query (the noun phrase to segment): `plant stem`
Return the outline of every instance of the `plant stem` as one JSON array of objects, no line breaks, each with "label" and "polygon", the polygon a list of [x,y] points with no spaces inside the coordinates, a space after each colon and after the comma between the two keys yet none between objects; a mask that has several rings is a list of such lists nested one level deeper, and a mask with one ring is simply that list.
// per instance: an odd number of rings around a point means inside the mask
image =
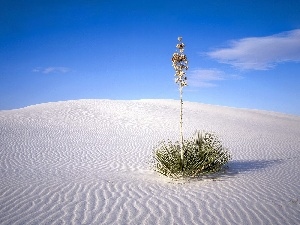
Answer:
[{"label": "plant stem", "polygon": [[181,162],[181,167],[183,172],[183,158],[184,154],[183,149],[183,128],[182,130],[183,124],[183,107],[182,90],[183,88],[181,84],[179,89],[180,91],[180,146]]}]

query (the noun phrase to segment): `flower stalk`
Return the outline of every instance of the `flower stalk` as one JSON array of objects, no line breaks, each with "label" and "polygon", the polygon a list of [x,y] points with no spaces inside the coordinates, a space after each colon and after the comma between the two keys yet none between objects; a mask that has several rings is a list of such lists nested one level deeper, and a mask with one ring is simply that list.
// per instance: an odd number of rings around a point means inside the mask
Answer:
[{"label": "flower stalk", "polygon": [[178,37],[178,44],[176,45],[177,51],[173,54],[172,59],[172,65],[175,71],[175,83],[179,84],[180,102],[180,142],[179,140],[180,146],[180,151],[181,159],[182,171],[183,169],[183,160],[184,156],[183,145],[184,141],[183,136],[183,97],[183,87],[187,86],[187,81],[186,72],[188,69],[188,62],[187,57],[184,53],[185,44],[182,41],[182,37]]}]

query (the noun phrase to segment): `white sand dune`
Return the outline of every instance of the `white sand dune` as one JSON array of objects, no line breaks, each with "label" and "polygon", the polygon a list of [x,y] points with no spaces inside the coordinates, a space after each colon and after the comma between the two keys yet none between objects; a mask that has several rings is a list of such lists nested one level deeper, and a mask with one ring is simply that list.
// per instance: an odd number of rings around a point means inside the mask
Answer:
[{"label": "white sand dune", "polygon": [[226,172],[217,176],[182,182],[176,182],[165,178],[152,171],[149,167],[153,148],[162,140],[177,140],[179,135],[179,102],[172,100],[149,100],[127,101],[97,100],[79,100],[36,105],[16,110],[0,111],[0,225],[23,224],[137,224],[255,224],[300,224],[300,117],[264,111],[239,109],[184,102],[184,133],[186,137],[192,135],[196,129],[215,132],[234,156]]}]

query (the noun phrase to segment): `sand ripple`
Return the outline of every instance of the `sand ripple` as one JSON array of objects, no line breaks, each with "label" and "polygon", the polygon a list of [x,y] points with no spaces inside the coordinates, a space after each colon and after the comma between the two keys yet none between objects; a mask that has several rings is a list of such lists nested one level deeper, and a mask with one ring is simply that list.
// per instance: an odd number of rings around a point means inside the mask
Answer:
[{"label": "sand ripple", "polygon": [[192,103],[184,103],[184,133],[189,136],[197,129],[214,131],[231,151],[234,157],[225,173],[196,180],[184,181],[171,181],[156,174],[149,167],[152,149],[160,140],[167,139],[176,140],[178,136],[178,101],[165,100],[114,101],[106,100],[80,100],[42,104],[16,110],[0,111],[0,225],[17,224],[300,224],[300,172],[298,163],[300,158],[300,117],[262,111],[237,109]]}]

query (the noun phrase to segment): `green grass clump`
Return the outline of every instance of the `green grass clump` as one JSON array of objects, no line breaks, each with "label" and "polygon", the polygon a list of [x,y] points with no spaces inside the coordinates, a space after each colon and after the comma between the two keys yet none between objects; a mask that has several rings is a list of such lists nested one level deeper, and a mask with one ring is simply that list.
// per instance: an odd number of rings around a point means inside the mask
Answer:
[{"label": "green grass clump", "polygon": [[153,163],[155,171],[168,177],[177,179],[180,178],[197,177],[201,175],[218,172],[231,158],[230,153],[224,148],[219,140],[216,135],[210,133],[204,132],[196,132],[195,136],[188,140],[184,140],[183,145],[184,156],[182,162],[180,154],[180,146],[179,142],[172,143],[171,141],[163,142],[154,150]]}]

